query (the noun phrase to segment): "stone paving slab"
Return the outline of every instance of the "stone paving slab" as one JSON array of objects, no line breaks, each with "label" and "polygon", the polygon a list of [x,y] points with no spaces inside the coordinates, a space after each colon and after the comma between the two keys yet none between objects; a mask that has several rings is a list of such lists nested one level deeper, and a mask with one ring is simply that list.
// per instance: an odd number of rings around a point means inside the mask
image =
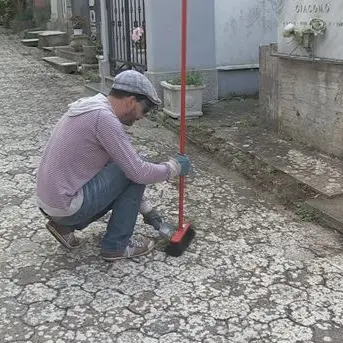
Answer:
[{"label": "stone paving slab", "polygon": [[[69,103],[79,97],[83,91],[82,80],[77,76],[63,75],[29,54],[30,50],[13,37],[0,33],[0,64],[12,66],[0,69],[1,132],[0,195],[0,334],[2,342],[55,343],[76,342],[157,343],[219,343],[223,342],[236,343],[297,343],[342,342],[343,330],[342,235],[313,224],[298,222],[293,215],[255,191],[244,179],[215,162],[212,156],[198,152],[192,145],[186,149],[194,163],[194,172],[187,178],[186,203],[187,219],[196,227],[197,237],[186,253],[178,258],[167,257],[163,251],[156,250],[146,257],[109,264],[99,258],[99,242],[105,230],[107,217],[91,225],[83,233],[87,243],[81,250],[71,253],[62,249],[44,228],[45,221],[36,208],[34,199],[35,173],[41,152],[53,127]],[[171,132],[153,123],[144,120],[133,129],[131,137],[136,146],[154,160],[164,159],[177,150],[177,137]],[[147,192],[161,211],[172,220],[177,221],[177,180],[149,187]],[[149,230],[139,216],[136,233],[155,238],[156,233]]]}]

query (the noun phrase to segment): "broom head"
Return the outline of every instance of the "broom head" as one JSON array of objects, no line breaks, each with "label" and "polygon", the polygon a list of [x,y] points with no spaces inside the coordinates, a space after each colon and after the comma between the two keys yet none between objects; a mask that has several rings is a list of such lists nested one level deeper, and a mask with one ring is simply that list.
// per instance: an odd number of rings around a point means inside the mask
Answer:
[{"label": "broom head", "polygon": [[178,228],[171,238],[170,241],[165,250],[166,253],[171,256],[178,257],[182,255],[183,253],[187,248],[188,247],[195,236],[195,232],[188,223],[184,223],[182,226]]}]

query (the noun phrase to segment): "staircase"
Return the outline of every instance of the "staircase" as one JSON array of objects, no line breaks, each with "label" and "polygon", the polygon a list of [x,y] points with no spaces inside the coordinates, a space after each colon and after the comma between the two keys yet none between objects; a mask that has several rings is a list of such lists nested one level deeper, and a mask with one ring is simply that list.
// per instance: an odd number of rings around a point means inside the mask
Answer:
[{"label": "staircase", "polygon": [[77,52],[69,45],[69,38],[66,32],[45,30],[34,30],[26,33],[25,37],[21,40],[22,44],[31,47],[36,47],[44,51],[46,57],[43,57],[43,61],[47,62],[59,71],[66,74],[72,74],[80,72],[83,73],[87,71],[96,71],[98,68],[98,63],[95,54],[94,47],[84,47],[84,51]]},{"label": "staircase", "polygon": [[68,36],[65,32],[57,31],[35,30],[31,31],[26,32],[25,37],[21,41],[24,45],[38,47],[43,48],[41,47],[48,46],[56,46],[68,44]]},{"label": "staircase", "polygon": [[32,31],[26,32],[25,37],[25,38],[21,40],[21,43],[25,45],[25,46],[34,47],[38,47],[39,41],[39,34],[44,32],[44,30],[37,29]]}]

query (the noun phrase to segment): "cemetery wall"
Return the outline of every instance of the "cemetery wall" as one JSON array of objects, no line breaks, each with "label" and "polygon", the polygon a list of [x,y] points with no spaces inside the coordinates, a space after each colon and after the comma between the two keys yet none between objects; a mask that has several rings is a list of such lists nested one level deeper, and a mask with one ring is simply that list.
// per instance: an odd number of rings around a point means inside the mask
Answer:
[{"label": "cemetery wall", "polygon": [[260,46],[260,94],[261,114],[268,126],[287,135],[297,141],[315,148],[327,154],[343,158],[343,62],[333,62],[317,59],[287,57],[278,55],[276,44]]}]

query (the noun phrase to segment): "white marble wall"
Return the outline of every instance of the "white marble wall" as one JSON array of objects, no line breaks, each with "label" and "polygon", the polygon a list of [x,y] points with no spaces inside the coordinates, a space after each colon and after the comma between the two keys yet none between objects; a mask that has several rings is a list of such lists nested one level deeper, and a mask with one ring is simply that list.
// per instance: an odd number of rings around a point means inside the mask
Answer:
[{"label": "white marble wall", "polygon": [[308,56],[308,52],[304,49],[299,47],[294,38],[287,38],[283,37],[284,28],[288,23],[292,23],[296,25],[306,25],[313,18],[321,18],[327,23],[327,29],[324,36],[317,36],[314,46],[313,53],[314,57],[334,59],[343,60],[343,0],[279,0],[278,7],[278,51],[281,53]]},{"label": "white marble wall", "polygon": [[216,61],[218,67],[226,67],[229,69],[234,69],[233,67],[237,66],[250,68],[258,65],[259,61],[259,46],[265,44],[272,42],[276,42],[277,36],[277,21],[276,14],[277,0],[241,0],[237,1],[221,0],[214,0],[215,8],[215,27],[216,49]]}]

